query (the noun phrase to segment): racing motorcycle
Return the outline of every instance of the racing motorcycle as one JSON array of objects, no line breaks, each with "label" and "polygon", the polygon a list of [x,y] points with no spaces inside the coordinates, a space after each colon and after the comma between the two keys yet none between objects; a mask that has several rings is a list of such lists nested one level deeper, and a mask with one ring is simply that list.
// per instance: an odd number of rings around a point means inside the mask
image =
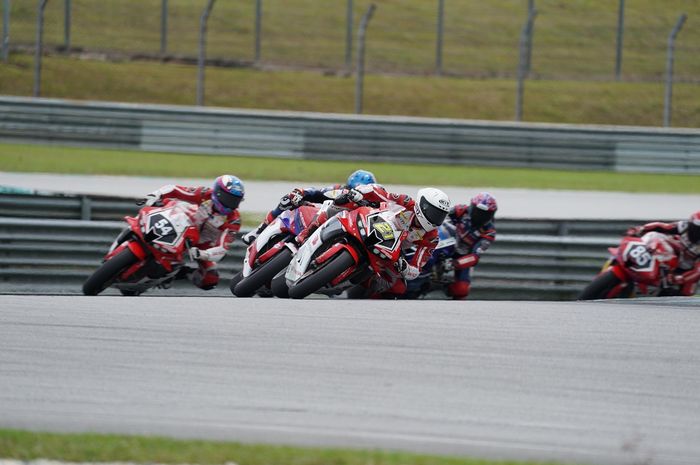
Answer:
[{"label": "racing motorcycle", "polygon": [[138,295],[153,287],[159,286],[168,287],[186,264],[190,243],[198,243],[199,231],[194,223],[193,218],[198,209],[197,205],[175,200],[167,200],[153,206],[141,208],[136,217],[125,217],[128,226],[120,234],[112,244],[101,265],[85,282],[82,289],[85,295],[96,295],[111,286],[118,289],[123,295]]},{"label": "racing motorcycle", "polygon": [[[441,291],[445,292],[448,285],[454,282],[454,276],[453,257],[457,243],[456,238],[456,227],[447,220],[439,226],[438,231],[439,241],[431,256],[422,269],[420,274],[416,279],[407,281],[407,292],[401,297],[405,299],[414,299],[423,298],[433,291]],[[414,252],[413,249],[406,254],[406,258],[409,262]]]},{"label": "racing motorcycle", "polygon": [[412,213],[400,206],[392,203],[381,203],[378,208],[363,206],[351,211],[343,211],[331,218],[314,232],[300,248],[282,276],[274,279],[284,278],[289,297],[299,299],[320,291],[331,295],[338,294],[357,285],[374,276],[380,278],[384,282],[392,282],[396,279],[403,279],[396,270],[395,265],[401,255],[401,244],[408,234]]},{"label": "racing motorcycle", "polygon": [[309,203],[292,210],[284,211],[262,231],[255,241],[248,246],[244,260],[242,271],[233,276],[230,286],[231,292],[238,297],[250,297],[257,292],[265,296],[269,293],[260,289],[269,284],[272,279],[277,273],[286,268],[297,250],[297,246],[294,239],[303,229],[307,227],[319,210],[319,206]]},{"label": "racing motorcycle", "polygon": [[657,232],[650,232],[640,237],[624,237],[618,247],[612,247],[608,249],[611,255],[600,273],[582,292],[577,299],[581,300],[604,299],[623,297],[644,296],[676,295],[677,291],[668,281],[668,274],[678,266],[678,255],[668,236]]}]

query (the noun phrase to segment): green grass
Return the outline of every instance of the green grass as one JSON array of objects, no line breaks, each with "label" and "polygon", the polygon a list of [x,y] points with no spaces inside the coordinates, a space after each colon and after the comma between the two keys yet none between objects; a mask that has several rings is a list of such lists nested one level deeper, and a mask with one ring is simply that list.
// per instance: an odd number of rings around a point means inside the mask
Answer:
[{"label": "green grass", "polygon": [[245,180],[268,180],[313,181],[333,183],[346,179],[348,174],[359,167],[373,171],[380,182],[391,184],[525,188],[684,193],[700,193],[700,176],[625,173],[545,170],[535,169],[461,167],[434,165],[410,165],[278,159],[268,158],[208,156],[93,149],[38,145],[0,144],[0,170],[20,172],[52,172],[56,173],[191,177],[213,177],[229,171]]},{"label": "green grass", "polygon": [[[535,75],[590,79],[613,78],[614,69],[618,2],[609,0],[538,0],[532,66]],[[526,17],[527,2],[521,0],[445,1],[444,68],[450,72],[484,76],[515,75],[517,61],[517,46],[521,29]],[[344,66],[346,0],[323,0],[323,8],[319,8],[319,0],[264,0],[261,59],[266,63],[339,68]],[[367,62],[370,71],[430,72],[434,69],[437,2],[422,0],[354,0],[354,30],[371,2],[378,4],[367,33]],[[696,78],[700,73],[700,60],[696,60],[700,31],[693,22],[700,14],[700,3],[687,0],[636,0],[626,3],[623,74],[630,79],[661,77],[664,71],[667,37],[681,12],[687,12],[690,19],[678,36],[676,67],[678,78]],[[114,50],[128,52],[157,53],[160,49],[160,0],[73,0],[72,45],[90,50]],[[255,1],[216,2],[209,21],[208,48],[210,56],[251,61],[254,57],[254,25]],[[197,55],[199,20],[205,1],[179,0],[170,2],[168,51],[174,54]],[[36,1],[11,2],[11,42],[30,44],[35,40]],[[63,44],[63,2],[55,1],[46,6],[46,44]]]},{"label": "green grass", "polygon": [[0,429],[0,457],[24,460],[41,458],[77,462],[131,461],[141,463],[188,464],[223,464],[230,461],[242,465],[434,465],[545,465],[541,462],[493,461],[464,458],[430,456],[398,452],[388,452],[373,450],[328,449],[259,445],[247,445],[231,442],[219,442],[195,440],[178,440],[159,437],[127,436],[88,434],[65,434],[39,433]]},{"label": "green grass", "polygon": [[[142,102],[191,105],[195,103],[196,87],[196,66],[139,62],[119,63],[53,57],[43,60],[42,97],[111,101]],[[493,120],[510,120],[514,119],[515,81],[501,79],[483,80],[411,76],[369,75],[366,79],[364,107],[367,114],[405,115]],[[575,82],[571,81],[528,81],[524,101],[524,121],[659,126],[663,120],[663,85],[658,83]],[[354,112],[355,79],[307,71],[282,71],[268,72],[251,69],[226,69],[209,67],[207,71],[205,102],[210,106],[346,113]],[[0,64],[0,94],[32,96],[33,82],[33,58],[27,55],[12,55],[9,65]],[[700,127],[700,84],[676,84],[674,88],[673,126]]]}]

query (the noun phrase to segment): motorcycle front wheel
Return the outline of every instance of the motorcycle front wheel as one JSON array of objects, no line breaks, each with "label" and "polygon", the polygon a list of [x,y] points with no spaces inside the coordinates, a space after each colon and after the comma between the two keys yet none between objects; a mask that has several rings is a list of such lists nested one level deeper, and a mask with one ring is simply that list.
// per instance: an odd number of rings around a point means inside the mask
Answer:
[{"label": "motorcycle front wheel", "polygon": [[82,288],[84,295],[92,296],[97,295],[111,285],[118,276],[126,269],[138,261],[138,259],[129,248],[124,248],[123,250],[103,263],[85,282]]},{"label": "motorcycle front wheel", "polygon": [[301,299],[306,297],[330,282],[344,271],[351,267],[355,262],[353,258],[347,250],[344,250],[332,258],[320,268],[316,270],[311,274],[296,284],[289,287],[289,297],[296,299]]},{"label": "motorcycle front wheel", "polygon": [[577,300],[586,300],[605,299],[614,288],[622,282],[611,270],[605,272],[600,274],[582,291]]},{"label": "motorcycle front wheel", "polygon": [[249,276],[241,279],[238,283],[232,286],[232,293],[238,297],[250,297],[254,295],[257,290],[271,281],[275,275],[288,266],[293,256],[292,251],[287,248],[283,248],[273,257],[253,270]]},{"label": "motorcycle front wheel", "polygon": [[276,275],[271,282],[271,291],[274,296],[280,298],[289,298],[288,288],[285,275],[287,269],[284,269]]}]

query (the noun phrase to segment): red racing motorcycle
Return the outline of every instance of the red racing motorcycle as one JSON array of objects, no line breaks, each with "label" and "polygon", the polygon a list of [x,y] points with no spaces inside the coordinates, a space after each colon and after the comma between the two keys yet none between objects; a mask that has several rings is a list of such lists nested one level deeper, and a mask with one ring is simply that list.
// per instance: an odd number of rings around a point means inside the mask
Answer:
[{"label": "red racing motorcycle", "polygon": [[297,246],[294,239],[301,231],[307,227],[319,210],[319,206],[312,204],[307,204],[292,210],[284,211],[262,231],[255,241],[248,246],[241,271],[233,277],[230,286],[232,293],[238,297],[252,297],[256,292],[265,296],[269,295],[269,283],[276,274],[287,267],[292,258],[297,251]]},{"label": "red racing motorcycle", "polygon": [[650,232],[641,237],[624,237],[618,247],[608,249],[612,256],[606,263],[601,272],[582,292],[577,299],[581,300],[606,299],[639,296],[677,295],[677,290],[668,281],[667,277],[678,265],[678,255],[668,236],[657,232]]},{"label": "red racing motorcycle", "polygon": [[300,248],[283,276],[287,286],[289,297],[299,299],[319,291],[332,295],[340,293],[363,282],[372,277],[377,277],[386,282],[392,282],[396,279],[403,279],[395,269],[395,264],[401,255],[401,244],[407,236],[413,213],[394,203],[383,203],[377,208],[363,206],[351,211],[344,211],[333,217],[316,230]]},{"label": "red racing motorcycle", "polygon": [[101,265],[85,282],[82,289],[85,295],[96,295],[111,286],[120,290],[123,295],[138,295],[153,287],[166,285],[172,282],[187,260],[189,244],[198,242],[199,232],[193,220],[198,209],[197,205],[175,200],[167,200],[159,205],[141,208],[136,217],[124,217],[128,225],[112,244]]}]

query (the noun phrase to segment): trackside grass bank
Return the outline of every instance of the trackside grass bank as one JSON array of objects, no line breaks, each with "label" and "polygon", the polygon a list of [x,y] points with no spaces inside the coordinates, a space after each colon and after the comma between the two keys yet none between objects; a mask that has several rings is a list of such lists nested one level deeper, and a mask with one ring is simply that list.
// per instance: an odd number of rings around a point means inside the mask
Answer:
[{"label": "trackside grass bank", "polygon": [[[195,66],[144,62],[124,62],[116,63],[59,57],[45,57],[42,66],[42,96],[53,98],[190,105],[195,104],[197,70]],[[516,82],[512,79],[464,79],[429,76],[404,76],[367,74],[364,87],[364,110],[365,114],[419,116],[512,121],[515,113]],[[663,123],[664,86],[662,82],[628,82],[530,80],[525,86],[523,121],[540,122],[658,126]],[[312,71],[264,71],[246,68],[232,69],[209,67],[206,72],[205,103],[210,106],[244,108],[350,113],[354,112],[355,78],[332,76]],[[12,54],[8,64],[0,64],[0,94],[31,96],[33,89],[33,56]],[[700,84],[677,82],[673,90],[673,127],[700,127]]]},{"label": "trackside grass bank", "polygon": [[153,176],[194,177],[213,177],[228,172],[233,173],[245,180],[271,180],[310,181],[334,183],[346,179],[348,174],[359,167],[373,171],[380,182],[390,184],[524,188],[673,193],[700,193],[700,176],[552,170],[429,165],[409,165],[378,163],[295,160],[238,156],[234,157],[141,152],[137,151],[107,150],[39,145],[0,144],[0,171]]},{"label": "trackside grass bank", "polygon": [[155,437],[84,434],[62,434],[30,432],[0,429],[0,458],[29,460],[41,458],[74,462],[126,462],[176,464],[221,464],[233,462],[239,465],[423,465],[544,465],[544,462],[495,461],[468,458],[444,457],[372,450],[359,450],[258,445],[247,445],[231,442],[220,442],[196,440],[179,440]]}]

